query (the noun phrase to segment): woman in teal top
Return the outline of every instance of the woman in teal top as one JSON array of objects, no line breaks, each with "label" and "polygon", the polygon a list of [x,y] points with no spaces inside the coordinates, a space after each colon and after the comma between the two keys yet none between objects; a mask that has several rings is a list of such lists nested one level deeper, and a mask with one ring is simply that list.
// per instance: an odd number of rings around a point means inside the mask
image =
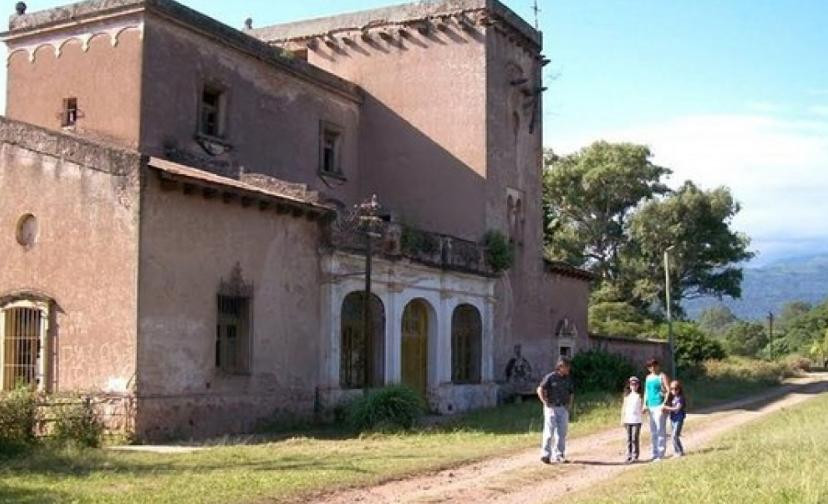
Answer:
[{"label": "woman in teal top", "polygon": [[664,456],[666,448],[666,420],[667,416],[662,408],[669,386],[669,380],[665,373],[661,372],[658,360],[652,359],[647,362],[648,374],[645,381],[644,394],[644,412],[649,414],[649,425],[651,434],[652,446],[652,456],[654,461],[660,460]]}]

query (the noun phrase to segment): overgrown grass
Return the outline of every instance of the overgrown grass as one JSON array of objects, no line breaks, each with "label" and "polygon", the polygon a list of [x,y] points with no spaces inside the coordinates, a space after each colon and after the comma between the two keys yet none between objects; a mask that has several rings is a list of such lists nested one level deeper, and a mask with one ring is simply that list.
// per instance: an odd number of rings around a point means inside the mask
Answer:
[{"label": "overgrown grass", "polygon": [[[446,467],[464,462],[517,451],[539,442],[541,422],[539,405],[534,400],[490,410],[474,412],[446,423],[405,433],[344,437],[342,432],[324,430],[314,434],[255,444],[228,444],[189,454],[169,455],[70,449],[38,449],[26,457],[6,460],[0,463],[0,502],[150,502],[244,502],[265,498],[278,500],[294,497],[304,492],[373,483],[409,473]],[[594,432],[617,420],[617,404],[609,397],[590,395],[579,399],[572,431],[575,436]]]},{"label": "overgrown grass", "polygon": [[[438,469],[485,458],[504,455],[537,445],[540,439],[541,424],[540,407],[536,400],[458,416],[442,423],[405,432],[358,435],[336,428],[325,428],[251,438],[246,442],[231,439],[202,451],[184,454],[125,453],[102,450],[59,449],[42,447],[25,456],[0,461],[0,502],[42,503],[57,502],[99,503],[122,502],[193,503],[271,501],[298,499],[305,493],[373,483],[409,474]],[[569,435],[578,437],[616,426],[619,420],[620,395],[620,391],[603,394],[576,394],[576,407]],[[731,382],[721,386],[714,380],[697,386],[688,380],[688,390],[694,390],[694,404],[708,404],[715,400],[740,398],[759,387],[765,388],[770,383],[746,375],[738,380],[729,372],[716,375]]]},{"label": "overgrown grass", "polygon": [[825,420],[828,416],[828,397],[820,397],[796,407],[784,409],[766,418],[723,436],[710,448],[681,459],[643,468],[626,474],[622,477],[590,489],[589,494],[576,497],[574,501],[580,503],[636,503],[691,502],[695,504],[718,504],[724,502],[749,502],[753,504],[780,503],[815,504],[828,502],[828,473],[825,469],[825,455],[828,451],[828,438],[825,434]]},{"label": "overgrown grass", "polygon": [[723,401],[736,399],[760,392],[778,384],[785,378],[794,375],[794,370],[785,364],[738,357],[732,357],[719,361],[707,361],[699,369],[689,370],[678,376],[684,383],[689,403],[691,409],[704,408]]}]

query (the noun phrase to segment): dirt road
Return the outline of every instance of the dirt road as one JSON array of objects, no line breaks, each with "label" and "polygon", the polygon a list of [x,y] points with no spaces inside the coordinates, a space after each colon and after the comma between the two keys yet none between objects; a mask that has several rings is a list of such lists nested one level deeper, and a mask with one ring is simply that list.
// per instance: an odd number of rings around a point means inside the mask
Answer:
[{"label": "dirt road", "polygon": [[[570,463],[548,466],[540,463],[538,449],[532,449],[507,457],[491,459],[440,472],[387,482],[378,486],[348,490],[319,496],[307,502],[332,504],[438,503],[543,503],[610,478],[632,467],[623,463],[624,455],[623,431],[619,428],[568,441],[567,453]],[[784,386],[756,396],[722,405],[704,412],[688,415],[687,425],[683,440],[689,456],[701,449],[714,438],[729,430],[784,408],[800,403],[820,393],[828,392],[828,374],[813,374],[789,382]],[[642,454],[649,454],[649,438],[642,433]]]}]

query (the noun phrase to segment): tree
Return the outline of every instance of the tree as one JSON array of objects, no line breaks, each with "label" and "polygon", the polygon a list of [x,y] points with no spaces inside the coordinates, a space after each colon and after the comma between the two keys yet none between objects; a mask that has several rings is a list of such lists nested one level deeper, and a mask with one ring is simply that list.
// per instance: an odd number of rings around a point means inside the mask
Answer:
[{"label": "tree", "polygon": [[725,334],[725,346],[728,352],[732,354],[744,356],[755,356],[768,344],[768,338],[765,328],[762,324],[750,322],[738,322],[730,327]]},{"label": "tree", "polygon": [[784,305],[779,316],[776,318],[776,325],[779,330],[783,331],[793,324],[799,319],[813,309],[813,304],[803,301],[792,301]]},{"label": "tree", "polygon": [[699,328],[704,332],[715,337],[722,337],[730,325],[740,321],[726,305],[717,305],[709,308],[703,311],[699,317],[698,324]]},{"label": "tree", "polygon": [[[725,349],[720,342],[711,338],[700,329],[699,325],[693,322],[678,322],[673,324],[673,331],[675,339],[676,364],[680,368],[686,368],[698,365],[707,360],[722,360],[726,355]],[[666,325],[662,325],[659,332],[662,339],[667,339],[668,329]]]},{"label": "tree", "polygon": [[626,231],[627,221],[636,206],[656,195],[665,194],[669,188],[660,180],[672,171],[652,163],[650,150],[644,146],[625,143],[615,144],[599,141],[572,155],[558,157],[548,151],[545,162],[548,168],[544,175],[543,202],[545,222],[545,245],[550,258],[585,267],[605,280],[614,280],[620,273],[620,258],[629,241]]},{"label": "tree", "polygon": [[785,329],[783,338],[787,341],[788,347],[794,352],[798,351],[807,352],[810,348],[813,341],[822,338],[825,330],[828,329],[828,301],[814,307],[808,312],[797,317],[789,323]]},{"label": "tree", "polygon": [[644,338],[653,336],[656,332],[655,322],[644,315],[636,307],[624,302],[597,302],[589,305],[589,323],[590,331],[599,335],[629,338]]},{"label": "tree", "polygon": [[647,202],[630,218],[629,235],[636,248],[628,251],[628,259],[634,280],[633,295],[645,303],[657,302],[664,306],[664,272],[663,253],[671,246],[671,296],[674,312],[681,313],[681,300],[704,296],[730,297],[737,298],[741,295],[742,269],[737,265],[755,255],[748,249],[750,239],[743,234],[733,231],[730,226],[733,218],[741,209],[728,188],[722,187],[707,191],[700,189],[688,180],[675,192]]},{"label": "tree", "polygon": [[822,367],[828,367],[828,328],[824,332],[824,336],[821,340],[817,339],[812,342],[809,353],[814,359],[818,359],[821,361]]}]

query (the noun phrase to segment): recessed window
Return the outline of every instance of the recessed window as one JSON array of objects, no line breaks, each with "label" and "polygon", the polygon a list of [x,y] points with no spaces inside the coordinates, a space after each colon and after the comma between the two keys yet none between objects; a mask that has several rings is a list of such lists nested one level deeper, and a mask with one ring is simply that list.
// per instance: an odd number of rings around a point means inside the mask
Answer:
[{"label": "recessed window", "polygon": [[48,333],[48,306],[43,303],[20,301],[0,308],[0,359],[0,391],[8,391],[20,386],[35,387],[39,390],[44,390],[46,383],[45,377],[49,370]]},{"label": "recessed window", "polygon": [[218,311],[215,356],[215,366],[220,369],[229,373],[248,373],[250,369],[249,298],[245,297],[218,295]]},{"label": "recessed window", "polygon": [[61,116],[61,127],[72,127],[76,125],[78,117],[78,103],[77,98],[73,97],[63,99],[63,106]]},{"label": "recessed window", "polygon": [[320,162],[319,171],[324,175],[342,176],[341,159],[341,141],[342,137],[341,130],[337,127],[331,124],[323,122],[321,127],[320,136]]},{"label": "recessed window", "polygon": [[226,101],[226,93],[220,88],[213,86],[205,86],[202,91],[200,108],[199,129],[199,133],[208,136],[218,138],[224,136],[224,128]]},{"label": "recessed window", "polygon": [[38,223],[35,216],[31,214],[24,214],[18,221],[16,232],[16,241],[22,246],[27,249],[33,247],[36,241],[38,233]]}]

